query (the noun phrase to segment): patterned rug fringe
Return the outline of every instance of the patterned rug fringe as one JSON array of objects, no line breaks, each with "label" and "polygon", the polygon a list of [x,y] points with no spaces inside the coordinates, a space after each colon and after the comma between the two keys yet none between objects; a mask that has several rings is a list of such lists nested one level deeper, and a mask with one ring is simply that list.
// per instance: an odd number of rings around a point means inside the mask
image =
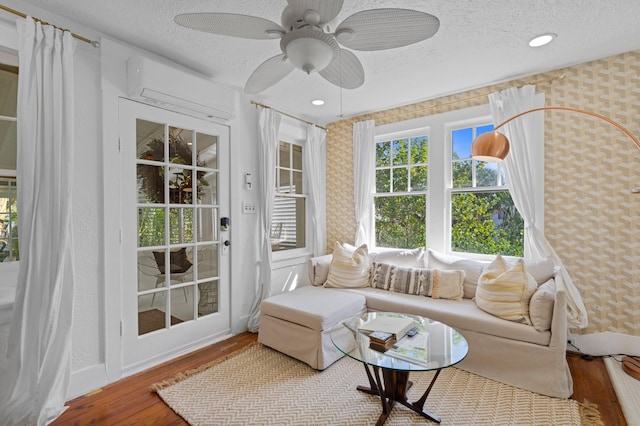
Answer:
[{"label": "patterned rug fringe", "polygon": [[223,357],[187,371],[179,373],[170,379],[150,385],[150,391],[156,393],[163,389],[176,384],[190,377],[200,373],[212,367],[238,355],[251,347],[260,344],[256,342],[239,349]]},{"label": "patterned rug fringe", "polygon": [[582,426],[605,426],[598,408],[597,404],[591,403],[586,401],[579,403],[581,422]]}]

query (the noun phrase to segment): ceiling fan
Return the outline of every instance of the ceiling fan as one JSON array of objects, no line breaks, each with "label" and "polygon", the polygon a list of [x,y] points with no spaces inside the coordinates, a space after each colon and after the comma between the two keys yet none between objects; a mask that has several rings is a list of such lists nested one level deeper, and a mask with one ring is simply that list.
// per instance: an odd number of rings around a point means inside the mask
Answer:
[{"label": "ceiling fan", "polygon": [[438,31],[440,23],[438,17],[419,11],[395,8],[383,8],[360,11],[348,17],[331,31],[331,21],[340,13],[344,0],[287,0],[288,4],[283,11],[280,25],[268,19],[247,15],[227,13],[191,13],[176,15],[175,23],[191,29],[217,34],[252,39],[279,39],[282,53],[266,60],[252,74],[245,85],[244,92],[252,94],[264,91],[285,77],[296,67],[307,73],[317,72],[330,83],[346,89],[356,89],[364,83],[364,70],[360,61],[351,51],[340,47],[341,45],[350,49],[364,51],[384,50],[408,45],[430,38]]}]

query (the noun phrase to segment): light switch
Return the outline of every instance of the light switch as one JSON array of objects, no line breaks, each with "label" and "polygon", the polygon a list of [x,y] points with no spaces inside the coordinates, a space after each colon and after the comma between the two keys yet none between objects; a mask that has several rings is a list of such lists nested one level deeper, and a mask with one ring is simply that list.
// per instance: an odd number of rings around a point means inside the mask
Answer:
[{"label": "light switch", "polygon": [[255,203],[245,202],[243,202],[242,205],[242,210],[243,214],[256,214],[257,212]]}]

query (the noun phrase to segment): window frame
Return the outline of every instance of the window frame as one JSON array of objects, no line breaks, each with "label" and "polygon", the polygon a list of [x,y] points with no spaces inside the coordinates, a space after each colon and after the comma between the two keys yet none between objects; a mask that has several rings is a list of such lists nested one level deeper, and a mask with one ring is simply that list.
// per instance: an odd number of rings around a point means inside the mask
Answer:
[{"label": "window frame", "polygon": [[[303,165],[302,172],[303,194],[292,194],[285,196],[288,198],[305,198],[305,239],[303,247],[294,248],[286,250],[278,250],[272,252],[272,260],[274,264],[292,259],[310,255],[312,251],[311,242],[311,217],[309,208],[308,189],[308,176]],[[282,142],[302,147],[302,164],[304,164],[304,151],[306,147],[306,127],[296,121],[283,117],[280,128],[278,141]],[[277,174],[279,165],[278,158],[276,158],[276,165],[273,171],[276,175],[273,183],[277,186],[279,178]],[[278,157],[279,157],[279,144],[276,151]],[[279,197],[278,193],[274,191],[274,197]],[[274,270],[280,266],[275,265]],[[272,213],[272,223],[273,221],[273,211]]]},{"label": "window frame", "polygon": [[[0,28],[0,32],[3,38],[7,36],[6,43],[0,44],[0,61],[5,64],[12,66],[19,67],[19,60],[18,58],[16,32],[12,31],[5,31],[4,27]],[[19,259],[15,261],[0,262],[0,274],[6,277],[9,283],[17,282],[17,276],[20,263]],[[16,186],[17,184],[17,165],[15,169],[0,169],[0,174],[3,178],[16,179]],[[18,121],[16,112],[16,117],[2,116],[3,121],[15,121],[17,126]]]},{"label": "window frame", "polygon": [[[392,140],[402,135],[418,136],[425,133],[429,138],[428,149],[429,150],[427,204],[427,235],[426,248],[449,254],[455,254],[474,259],[483,260],[493,259],[495,255],[455,252],[451,252],[451,217],[452,155],[450,129],[454,126],[458,128],[465,123],[493,123],[489,103],[431,115],[375,127],[374,143],[386,140]],[[544,229],[544,173],[540,173],[536,192],[533,196],[536,204],[536,215],[540,229]],[[542,142],[536,149],[533,160],[533,167],[544,170],[544,146]],[[371,196],[371,223],[372,235],[369,242],[370,247],[375,247],[374,194]],[[544,135],[544,122],[541,118],[535,130]],[[544,94],[537,94],[535,102],[540,106],[544,105]],[[495,187],[482,187],[483,190],[491,190]],[[370,170],[375,175],[375,163]],[[507,181],[506,189],[510,189]]]}]

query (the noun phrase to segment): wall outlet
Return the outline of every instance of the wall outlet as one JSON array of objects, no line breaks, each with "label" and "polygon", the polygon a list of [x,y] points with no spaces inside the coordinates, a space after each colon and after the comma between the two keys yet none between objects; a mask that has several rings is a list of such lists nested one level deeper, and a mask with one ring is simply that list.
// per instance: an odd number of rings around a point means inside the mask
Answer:
[{"label": "wall outlet", "polygon": [[245,214],[256,214],[257,212],[255,203],[243,202],[242,205],[242,213]]}]

